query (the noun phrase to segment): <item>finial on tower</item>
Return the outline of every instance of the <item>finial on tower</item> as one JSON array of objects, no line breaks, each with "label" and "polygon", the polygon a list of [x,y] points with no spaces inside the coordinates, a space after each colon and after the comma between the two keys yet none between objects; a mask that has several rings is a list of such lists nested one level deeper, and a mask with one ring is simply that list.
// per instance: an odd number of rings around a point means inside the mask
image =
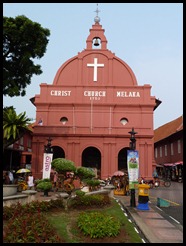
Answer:
[{"label": "finial on tower", "polygon": [[99,23],[100,21],[100,16],[99,18],[98,14],[100,11],[98,9],[98,2],[97,4],[97,8],[95,12],[97,13],[96,17],[94,19],[95,23]]}]

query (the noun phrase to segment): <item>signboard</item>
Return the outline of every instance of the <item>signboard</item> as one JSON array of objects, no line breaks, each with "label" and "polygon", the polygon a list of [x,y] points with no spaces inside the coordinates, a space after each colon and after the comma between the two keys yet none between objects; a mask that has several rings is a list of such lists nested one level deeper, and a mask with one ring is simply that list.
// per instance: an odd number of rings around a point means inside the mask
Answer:
[{"label": "signboard", "polygon": [[42,179],[49,178],[50,178],[51,167],[52,157],[53,159],[53,154],[51,153],[44,153],[43,162],[43,172]]},{"label": "signboard", "polygon": [[134,150],[127,150],[127,165],[128,169],[129,183],[129,189],[134,189],[136,188],[138,184],[139,172],[139,158],[138,151]]}]

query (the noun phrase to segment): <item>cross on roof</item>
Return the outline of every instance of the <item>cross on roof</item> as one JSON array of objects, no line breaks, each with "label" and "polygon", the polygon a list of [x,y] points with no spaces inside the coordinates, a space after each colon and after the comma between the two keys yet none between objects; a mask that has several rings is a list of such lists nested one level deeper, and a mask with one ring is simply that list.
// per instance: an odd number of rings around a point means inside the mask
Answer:
[{"label": "cross on roof", "polygon": [[95,12],[97,13],[97,15],[98,17],[98,13],[100,12],[98,9],[98,2],[97,4],[97,8]]}]

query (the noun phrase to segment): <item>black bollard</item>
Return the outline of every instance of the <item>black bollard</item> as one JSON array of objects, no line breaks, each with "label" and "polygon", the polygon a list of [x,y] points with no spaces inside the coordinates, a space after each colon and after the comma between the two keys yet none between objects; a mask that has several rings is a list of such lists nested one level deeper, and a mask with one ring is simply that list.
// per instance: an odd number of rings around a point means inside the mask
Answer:
[{"label": "black bollard", "polygon": [[130,206],[132,207],[136,207],[135,193],[135,189],[131,189],[131,193]]}]

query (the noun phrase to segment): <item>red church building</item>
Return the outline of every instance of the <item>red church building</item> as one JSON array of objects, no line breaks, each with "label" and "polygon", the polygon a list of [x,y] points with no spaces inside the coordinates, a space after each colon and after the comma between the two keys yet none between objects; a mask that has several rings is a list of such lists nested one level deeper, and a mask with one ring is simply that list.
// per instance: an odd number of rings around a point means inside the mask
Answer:
[{"label": "red church building", "polygon": [[30,101],[36,106],[36,121],[41,123],[34,125],[32,148],[32,172],[37,179],[42,177],[44,145],[46,145],[48,137],[52,139],[51,144],[53,151],[53,159],[58,158],[65,158],[74,162],[76,166],[81,166],[95,168],[98,170],[98,176],[103,179],[113,175],[114,171],[121,170],[127,171],[127,150],[129,149],[130,135],[130,131],[134,128],[136,135],[136,148],[139,152],[139,174],[144,177],[151,178],[153,170],[156,165],[154,158],[154,145],[153,138],[154,134],[153,123],[153,118],[154,110],[158,107],[161,102],[151,95],[151,85],[147,84],[142,86],[138,86],[134,72],[123,60],[119,58],[107,48],[107,40],[104,34],[104,30],[100,24],[100,19],[97,14],[94,20],[90,33],[86,41],[86,48],[75,56],[66,61],[58,70],[52,84],[44,83],[40,84],[40,94],[35,95]]}]

